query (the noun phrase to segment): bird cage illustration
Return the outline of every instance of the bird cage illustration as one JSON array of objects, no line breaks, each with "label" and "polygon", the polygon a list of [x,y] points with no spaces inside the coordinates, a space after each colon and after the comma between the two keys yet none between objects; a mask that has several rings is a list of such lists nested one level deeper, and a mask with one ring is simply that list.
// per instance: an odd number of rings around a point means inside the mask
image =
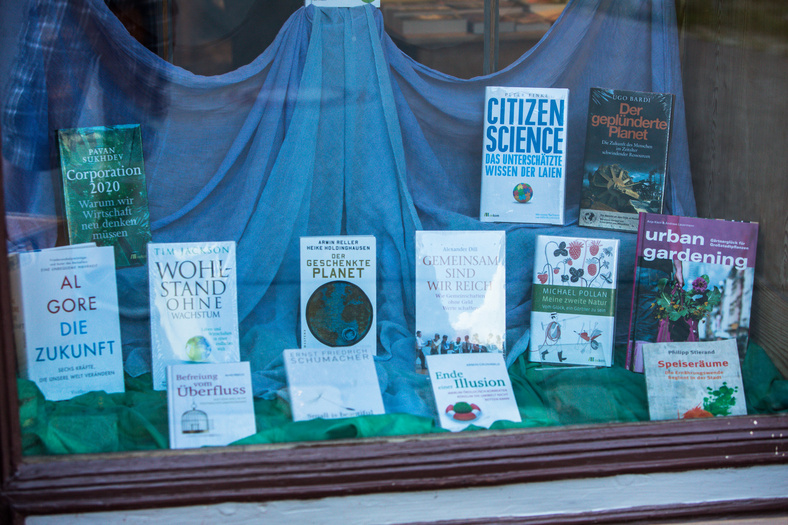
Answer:
[{"label": "bird cage illustration", "polygon": [[183,413],[181,419],[181,429],[182,433],[187,434],[201,433],[208,432],[210,426],[208,416],[205,412],[196,408],[196,404],[192,403],[192,409]]}]

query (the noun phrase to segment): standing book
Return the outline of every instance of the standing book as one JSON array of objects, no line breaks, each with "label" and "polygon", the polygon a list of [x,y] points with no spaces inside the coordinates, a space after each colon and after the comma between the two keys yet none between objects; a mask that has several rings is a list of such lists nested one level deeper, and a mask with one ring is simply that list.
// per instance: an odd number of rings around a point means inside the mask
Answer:
[{"label": "standing book", "polygon": [[590,93],[584,161],[584,174],[581,195],[579,224],[588,227],[635,232],[638,226],[638,212],[662,213],[663,205],[674,96],[670,94],[591,88]]},{"label": "standing book", "polygon": [[376,319],[376,240],[374,236],[322,236],[318,237],[302,237],[300,241],[301,315],[301,348],[325,348],[363,346],[376,349],[377,342]]},{"label": "standing book", "polygon": [[207,446],[223,446],[254,434],[256,429],[251,380],[250,367],[248,362],[237,362],[233,363],[216,363],[193,365],[172,365],[167,367],[167,390],[170,449],[192,448]]},{"label": "standing book", "polygon": [[438,414],[438,422],[442,428],[453,431],[460,431],[471,425],[488,428],[495,422],[501,420],[520,422],[521,418],[502,353],[485,354],[431,355],[427,358],[430,380]]},{"label": "standing book", "polygon": [[650,420],[687,419],[747,414],[746,404],[737,345],[733,339],[715,341],[668,343],[651,343],[644,345],[643,350]]},{"label": "standing book", "polygon": [[115,126],[69,129],[58,131],[66,216],[68,227],[69,240],[71,244],[94,242],[99,246],[114,246],[116,266],[120,268],[146,264],[146,245],[151,239],[150,224],[140,125],[119,125]]},{"label": "standing book", "polygon": [[421,355],[493,352],[502,354],[505,350],[506,334],[505,231],[416,231],[416,317],[417,341],[423,341],[419,364],[423,366]]},{"label": "standing book", "polygon": [[487,86],[485,95],[480,221],[485,222],[529,223],[564,225],[568,102],[569,90],[561,88],[535,88]]},{"label": "standing book", "polygon": [[366,347],[351,347],[345,348],[287,349],[283,352],[293,421],[304,421],[318,418],[327,419],[334,419],[386,413],[385,412],[374,361],[374,349]]},{"label": "standing book", "polygon": [[615,313],[617,285],[619,240],[613,239],[563,237],[539,235],[536,242],[531,319],[531,345],[529,355],[531,361],[558,364],[612,366],[615,335]]},{"label": "standing book", "polygon": [[237,300],[235,241],[218,242],[168,243],[152,243],[148,245],[153,385],[155,390],[166,390],[166,366],[193,363],[221,363],[238,362],[240,358]]},{"label": "standing book", "polygon": [[640,214],[635,271],[626,365],[632,371],[643,372],[642,346],[646,343],[696,341],[735,339],[738,343],[740,358],[744,356],[748,339],[758,231],[757,223],[739,222],[655,214]]},{"label": "standing book", "polygon": [[9,257],[14,335],[17,349],[20,377],[34,381],[46,399],[51,401],[66,400],[87,392],[101,390],[110,393],[124,392],[123,364],[113,247],[77,245],[32,252],[14,253]]}]

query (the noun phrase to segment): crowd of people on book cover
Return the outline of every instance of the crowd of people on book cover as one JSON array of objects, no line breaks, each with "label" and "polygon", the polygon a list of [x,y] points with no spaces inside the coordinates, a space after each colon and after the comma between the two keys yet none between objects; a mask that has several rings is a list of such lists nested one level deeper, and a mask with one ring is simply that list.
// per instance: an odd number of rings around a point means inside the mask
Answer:
[{"label": "crowd of people on book cover", "polygon": [[500,335],[493,335],[491,332],[483,344],[480,339],[478,334],[459,336],[452,338],[445,334],[435,333],[432,338],[424,337],[421,330],[417,330],[416,335],[416,350],[421,369],[426,369],[425,355],[460,354],[498,352],[503,352],[503,341]]}]

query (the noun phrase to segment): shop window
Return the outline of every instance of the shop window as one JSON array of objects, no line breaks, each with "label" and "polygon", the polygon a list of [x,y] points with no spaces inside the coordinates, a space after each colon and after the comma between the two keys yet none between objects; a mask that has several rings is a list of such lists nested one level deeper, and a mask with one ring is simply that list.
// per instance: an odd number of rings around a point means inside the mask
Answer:
[{"label": "shop window", "polygon": [[[622,200],[637,212],[656,180],[665,185],[665,214],[761,222],[758,261],[776,252],[777,205],[762,211],[725,201],[725,191],[707,187],[705,160],[719,164],[728,134],[701,136],[718,109],[702,105],[703,79],[680,60],[703,65],[703,47],[679,31],[712,30],[718,26],[688,22],[704,15],[665,0],[643,3],[391,2],[347,9],[260,2],[140,3],[65,0],[31,3],[31,11],[14,11],[23,22],[15,59],[4,56],[2,143],[6,237],[9,256],[2,283],[33,253],[51,254],[50,273],[67,262],[73,274],[57,281],[48,314],[84,312],[85,317],[58,324],[28,316],[24,330],[54,330],[68,342],[19,355],[56,362],[45,380],[18,376],[12,332],[12,310],[34,296],[45,277],[12,278],[3,295],[3,371],[7,377],[3,418],[5,497],[19,513],[95,509],[90,493],[105,484],[118,506],[195,503],[203,468],[218,478],[216,501],[277,497],[276,491],[295,497],[380,490],[428,488],[445,475],[453,487],[469,483],[465,470],[481,465],[488,484],[589,475],[604,469],[618,473],[720,466],[784,461],[784,352],[776,345],[759,291],[782,313],[784,285],[771,263],[720,278],[687,274],[658,286],[676,311],[703,297],[702,321],[685,322],[684,339],[739,339],[743,386],[720,386],[678,416],[704,416],[704,420],[650,423],[647,376],[631,367],[630,321],[638,240],[635,232],[583,227],[582,209],[609,211],[589,204],[582,182],[603,188],[593,197],[609,208]],[[555,167],[564,168],[563,214],[551,223],[486,221],[480,215],[486,92],[492,86],[567,90],[544,114],[562,119],[565,135],[549,144],[568,149]],[[586,174],[583,162],[593,87],[672,94],[667,172],[638,181],[613,166]],[[458,256],[455,251],[483,251],[474,263],[449,270],[471,289],[459,302],[478,292],[479,260],[497,262],[484,289],[498,289],[500,330],[470,331],[465,339],[420,326],[418,253],[430,242],[423,232],[436,233],[443,243],[429,265]],[[220,303],[237,308],[237,320],[188,337],[174,352],[181,361],[211,361],[227,349],[228,360],[249,363],[248,386],[232,386],[236,400],[169,414],[164,365],[155,342],[177,328],[155,319],[173,312],[203,328]],[[488,374],[482,381],[510,383],[515,416],[471,428],[449,440],[450,423],[482,423],[490,406],[457,398],[436,406],[439,395],[423,361],[438,362],[430,354],[447,354],[469,366],[491,366],[472,357],[495,355],[504,379]],[[570,283],[601,276],[615,286],[617,298],[607,306],[614,330],[591,321],[574,330],[569,310],[533,326],[534,289],[554,278]],[[113,247],[115,303],[95,306],[91,298],[109,296],[110,284],[81,299],[77,292],[100,256],[67,249],[78,229],[108,232],[105,222],[124,223],[126,215],[149,227]],[[242,389],[253,401],[254,434],[193,453],[168,452],[171,427],[180,421],[183,435],[222,432],[214,411],[240,410]],[[301,349],[300,359],[372,360],[367,370],[296,381],[285,351]],[[107,373],[77,361],[85,355],[114,351],[120,338],[122,386],[92,389]],[[333,265],[305,256],[315,236],[336,251],[371,254],[362,265]],[[141,157],[121,171],[78,169],[74,139],[86,143],[86,158]],[[110,196],[119,175],[141,181],[131,194],[71,202],[68,191],[79,184]],[[555,344],[570,334],[579,355],[605,355],[603,366],[570,364]],[[184,389],[218,398],[227,390],[196,368]],[[73,336],[87,335],[93,310],[106,315],[98,322],[109,335],[115,315],[118,332],[98,346]],[[324,386],[348,379],[357,387],[372,370],[381,399]],[[159,497],[152,481],[163,471],[185,482],[185,488]],[[537,203],[532,186],[523,184],[510,195],[518,206]],[[312,276],[341,271],[304,296],[305,267]],[[761,114],[742,124],[747,131],[764,121],[779,137],[785,125]],[[321,413],[297,420],[296,398],[319,404]],[[86,387],[75,394],[49,393],[52,382]],[[166,259],[177,251],[186,255],[227,254],[220,259]],[[536,272],[536,247],[557,259]],[[345,282],[368,268],[375,277],[371,285]],[[713,294],[725,281],[738,300],[725,302]],[[784,54],[769,46],[778,75],[786,70]],[[309,337],[334,350],[307,355]],[[494,249],[486,247],[491,231],[506,239]],[[139,503],[122,494],[122,486],[140,490]],[[449,366],[440,374],[462,384],[459,372]],[[339,296],[343,315],[324,315]],[[568,238],[546,247],[539,234]],[[152,242],[144,252],[133,243],[147,234]],[[250,465],[244,479],[235,479],[238,465]],[[752,53],[753,47],[732,45],[733,52]],[[680,339],[665,313],[662,325]],[[369,400],[372,414],[353,411]],[[158,293],[162,313],[151,314]],[[333,410],[353,417],[321,417]],[[357,470],[375,470],[355,482]],[[372,334],[370,347],[354,347]],[[319,314],[301,316],[308,304]]]}]

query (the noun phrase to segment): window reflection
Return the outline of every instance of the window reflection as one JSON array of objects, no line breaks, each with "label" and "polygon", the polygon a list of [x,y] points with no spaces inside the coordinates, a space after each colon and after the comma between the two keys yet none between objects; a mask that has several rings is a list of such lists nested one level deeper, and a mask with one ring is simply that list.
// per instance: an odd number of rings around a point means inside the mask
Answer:
[{"label": "window reflection", "polygon": [[[383,0],[381,7],[384,18],[386,30],[401,50],[419,62],[433,69],[461,78],[469,78],[483,74],[484,47],[485,0]],[[498,0],[498,15],[499,59],[493,70],[499,69],[512,63],[540,40],[563,11],[567,1],[560,2],[537,0]],[[497,3],[488,1],[488,6]]]},{"label": "window reflection", "polygon": [[[303,5],[303,0],[106,0],[107,4],[128,30],[139,42],[162,58],[196,74],[215,75],[226,73],[251,62],[270,45],[290,15]],[[428,67],[459,78],[470,78],[484,74],[484,50],[485,0],[382,0],[381,7],[386,31],[402,51]],[[499,51],[498,63],[492,65],[492,70],[500,69],[512,63],[540,40],[563,11],[567,1],[523,0],[487,0],[489,10],[497,3],[499,16],[498,25]]]}]

